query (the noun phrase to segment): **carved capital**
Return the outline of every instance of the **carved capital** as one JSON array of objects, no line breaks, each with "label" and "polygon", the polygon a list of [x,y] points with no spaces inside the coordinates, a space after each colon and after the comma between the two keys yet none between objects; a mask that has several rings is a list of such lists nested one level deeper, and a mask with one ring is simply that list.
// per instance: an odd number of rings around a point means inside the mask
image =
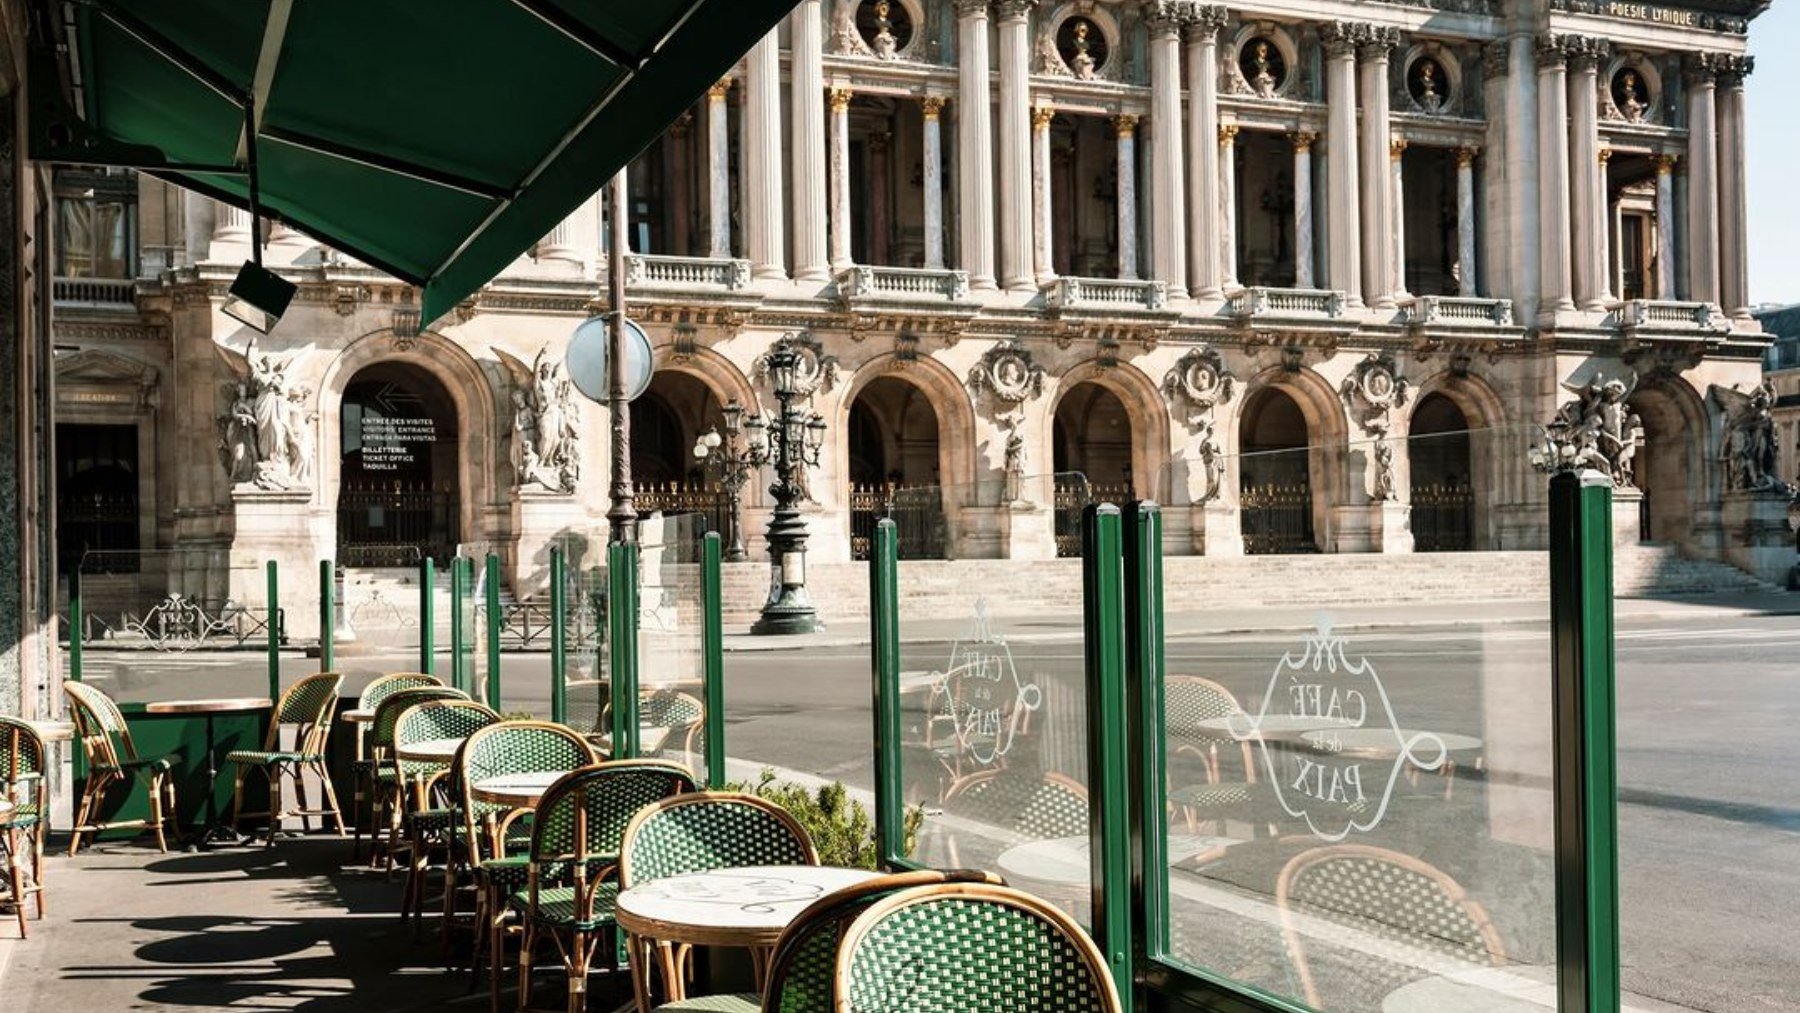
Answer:
[{"label": "carved capital", "polygon": [[1366,26],[1355,22],[1340,22],[1325,22],[1319,26],[1319,36],[1329,57],[1337,58],[1354,57],[1358,46],[1362,41]]},{"label": "carved capital", "polygon": [[1566,68],[1568,60],[1568,53],[1564,43],[1564,36],[1546,34],[1535,39],[1534,51],[1537,65],[1540,70],[1549,69]]},{"label": "carved capital", "polygon": [[947,102],[946,98],[939,96],[926,96],[920,99],[923,116],[928,120],[938,119]]},{"label": "carved capital", "polygon": [[710,100],[721,102],[726,101],[731,84],[731,79],[727,77],[720,80],[711,85],[708,90],[708,96]]},{"label": "carved capital", "polygon": [[1484,79],[1492,79],[1509,75],[1510,59],[1510,50],[1508,42],[1503,39],[1490,42],[1482,46],[1482,68]]},{"label": "carved capital", "polygon": [[1468,168],[1472,166],[1479,153],[1479,148],[1474,146],[1466,146],[1455,149],[1458,168]]},{"label": "carved capital", "polygon": [[1656,154],[1652,160],[1658,175],[1667,175],[1673,172],[1680,157],[1672,154]]},{"label": "carved capital", "polygon": [[1232,146],[1239,131],[1239,126],[1233,122],[1219,125],[1218,135],[1219,143],[1223,146]]},{"label": "carved capital", "polygon": [[1188,13],[1191,5],[1184,0],[1144,0],[1142,7],[1143,20],[1152,38],[1177,36],[1183,23],[1188,19]]},{"label": "carved capital", "polygon": [[953,6],[959,19],[985,18],[989,9],[989,0],[953,0]]},{"label": "carved capital", "polygon": [[1710,86],[1716,83],[1719,71],[1720,54],[1706,53],[1685,53],[1682,59],[1683,80],[1690,86]]},{"label": "carved capital", "polygon": [[848,88],[834,88],[829,90],[829,103],[832,114],[845,113],[854,93]]},{"label": "carved capital", "polygon": [[1363,36],[1358,45],[1358,54],[1362,60],[1385,62],[1391,53],[1400,43],[1401,37],[1399,29],[1389,26],[1374,26],[1364,25]]},{"label": "carved capital", "polygon": [[1305,153],[1310,151],[1317,138],[1317,133],[1309,131],[1298,131],[1288,135],[1296,153]]},{"label": "carved capital", "polygon": [[1613,153],[1612,149],[1608,148],[1603,148],[1598,151],[1597,156],[1598,162],[1603,170],[1608,164]]},{"label": "carved capital", "polygon": [[1044,131],[1048,129],[1055,115],[1055,109],[1051,106],[1046,105],[1035,107],[1032,112],[1032,126],[1035,131]]},{"label": "carved capital", "polygon": [[1404,153],[1408,146],[1408,139],[1396,137],[1390,140],[1390,157],[1392,161],[1400,161],[1403,157]]},{"label": "carved capital", "polygon": [[1198,4],[1191,7],[1186,23],[1186,37],[1191,42],[1202,42],[1216,40],[1218,34],[1228,22],[1228,10],[1222,5]]},{"label": "carved capital", "polygon": [[996,0],[994,6],[998,19],[1002,21],[1013,20],[1023,20],[1027,18],[1032,10],[1038,6],[1038,0]]},{"label": "carved capital", "polygon": [[1112,122],[1118,137],[1122,139],[1128,139],[1134,137],[1139,121],[1139,117],[1131,114],[1121,114],[1113,118]]},{"label": "carved capital", "polygon": [[1754,57],[1746,55],[1720,54],[1714,61],[1720,87],[1729,88],[1743,88],[1744,79],[1754,71]]}]

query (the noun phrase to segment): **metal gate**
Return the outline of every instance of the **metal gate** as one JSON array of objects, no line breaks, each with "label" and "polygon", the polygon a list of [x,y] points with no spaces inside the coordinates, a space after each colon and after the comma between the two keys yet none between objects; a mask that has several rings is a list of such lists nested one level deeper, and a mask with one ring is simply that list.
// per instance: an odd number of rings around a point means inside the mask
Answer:
[{"label": "metal gate", "polygon": [[1081,472],[1067,472],[1054,475],[1054,533],[1058,557],[1076,558],[1082,555],[1081,531],[1083,511],[1093,503],[1126,504],[1137,497],[1129,484],[1100,485],[1091,482]]},{"label": "metal gate", "polygon": [[1410,514],[1415,552],[1469,551],[1473,548],[1473,489],[1466,483],[1430,484],[1413,488]]},{"label": "metal gate", "polygon": [[442,561],[455,556],[459,521],[459,500],[454,492],[421,484],[395,482],[345,485],[338,495],[338,565],[353,567],[390,567],[415,565],[423,555]]},{"label": "metal gate", "polygon": [[851,549],[853,560],[868,560],[877,523],[884,518],[894,519],[897,529],[897,550],[900,559],[946,559],[947,539],[942,490],[939,486],[884,486],[853,486],[850,496],[851,516]]},{"label": "metal gate", "polygon": [[727,539],[731,535],[728,497],[723,490],[682,483],[650,483],[634,487],[633,505],[639,516],[660,512],[667,516],[686,514],[700,514],[705,517],[706,530],[719,533]]},{"label": "metal gate", "polygon": [[1310,484],[1301,482],[1292,484],[1267,484],[1244,487],[1240,495],[1241,530],[1246,554],[1285,554],[1315,552],[1317,547],[1314,535]]}]

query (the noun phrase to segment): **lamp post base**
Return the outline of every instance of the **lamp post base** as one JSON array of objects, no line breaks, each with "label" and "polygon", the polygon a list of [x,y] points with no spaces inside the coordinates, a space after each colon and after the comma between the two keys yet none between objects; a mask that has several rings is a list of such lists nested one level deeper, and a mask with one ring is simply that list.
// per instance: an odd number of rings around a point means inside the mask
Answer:
[{"label": "lamp post base", "polygon": [[824,627],[819,621],[815,607],[805,601],[796,601],[784,594],[782,598],[765,606],[759,618],[752,626],[750,632],[754,635],[787,635],[820,632]]}]

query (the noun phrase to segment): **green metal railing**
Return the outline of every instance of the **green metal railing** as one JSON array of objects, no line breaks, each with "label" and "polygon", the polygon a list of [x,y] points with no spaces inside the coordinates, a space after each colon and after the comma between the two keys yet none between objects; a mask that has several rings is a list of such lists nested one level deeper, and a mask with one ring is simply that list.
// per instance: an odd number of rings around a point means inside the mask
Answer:
[{"label": "green metal railing", "polygon": [[613,759],[636,758],[640,753],[638,645],[639,596],[638,591],[638,546],[633,543],[612,543],[608,553],[608,615],[610,650],[609,658]]},{"label": "green metal railing", "polygon": [[567,720],[567,640],[565,624],[568,620],[566,574],[566,556],[561,546],[551,548],[550,558],[551,658],[551,721],[561,724]]}]

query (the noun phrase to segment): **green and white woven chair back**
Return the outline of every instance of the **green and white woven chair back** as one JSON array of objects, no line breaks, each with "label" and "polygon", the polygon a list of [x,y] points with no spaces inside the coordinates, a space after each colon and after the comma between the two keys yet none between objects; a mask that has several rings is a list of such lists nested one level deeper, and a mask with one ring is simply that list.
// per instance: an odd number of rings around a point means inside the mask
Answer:
[{"label": "green and white woven chair back", "polygon": [[[411,706],[401,713],[395,725],[394,743],[397,748],[413,743],[441,739],[465,739],[476,731],[500,722],[500,716],[485,705],[471,700],[457,699],[438,699]],[[442,769],[444,765],[432,762],[397,760],[402,776],[428,775]]]},{"label": "green and white woven chair back", "polygon": [[1200,722],[1245,714],[1237,700],[1226,688],[1210,679],[1194,676],[1169,676],[1165,683],[1164,692],[1165,721],[1169,736],[1175,743],[1200,746],[1233,744],[1236,740],[1228,733],[1200,728]]},{"label": "green and white woven chair back", "polygon": [[375,710],[375,718],[371,727],[369,740],[373,747],[380,749],[391,748],[394,742],[396,726],[401,715],[413,707],[426,702],[437,700],[467,700],[467,694],[453,688],[428,686],[398,691],[387,697]]},{"label": "green and white woven chair back", "polygon": [[607,712],[610,695],[610,683],[605,680],[578,680],[568,682],[565,687],[565,723],[576,731],[586,734],[610,733],[611,728],[602,724],[603,717]]},{"label": "green and white woven chair back", "polygon": [[359,697],[358,710],[373,711],[387,698],[397,692],[408,689],[425,688],[443,685],[441,680],[434,676],[422,673],[395,673],[375,679],[366,685]]},{"label": "green and white woven chair back", "polygon": [[1120,1004],[1097,949],[1068,917],[1028,894],[997,887],[949,885],[921,887],[888,897],[861,914],[847,931],[838,952],[836,978],[840,1009],[861,1013],[959,1013],[970,1010],[1001,1010],[1039,1013],[1113,1013]]},{"label": "green and white woven chair back", "polygon": [[673,690],[652,690],[641,693],[639,702],[640,723],[646,726],[685,729],[701,721],[704,713],[704,708],[700,701],[690,694]]},{"label": "green and white woven chair back", "polygon": [[655,803],[697,789],[691,773],[676,765],[652,761],[626,760],[593,765],[568,774],[544,794],[536,811],[530,858],[538,862],[572,860],[616,862],[627,826],[639,812]]},{"label": "green and white woven chair back", "polygon": [[1469,964],[1490,965],[1505,960],[1505,950],[1483,906],[1468,897],[1451,876],[1422,861],[1400,853],[1364,845],[1336,845],[1312,849],[1291,859],[1278,878],[1277,901],[1287,932],[1290,948],[1304,965],[1300,934],[1290,925],[1290,912],[1299,912],[1329,920],[1382,939],[1386,948],[1408,951],[1408,959],[1397,961],[1392,968],[1369,967],[1363,973],[1393,972],[1392,977],[1411,979],[1420,976],[1409,968],[1436,966],[1441,974]]},{"label": "green and white woven chair back", "polygon": [[1004,886],[999,878],[983,872],[963,871],[918,870],[888,875],[840,889],[806,907],[785,930],[772,952],[763,1004],[764,1013],[810,1013],[832,1009],[838,943],[845,930],[857,916],[879,900],[908,888],[952,882],[978,882]]},{"label": "green and white woven chair back", "polygon": [[0,716],[0,790],[25,778],[44,774],[46,770],[45,747],[41,738],[34,728],[21,720]]},{"label": "green and white woven chair back", "polygon": [[[463,766],[457,774],[466,795],[468,785],[511,774],[572,771],[595,763],[594,753],[583,738],[565,726],[534,722],[504,722],[486,727],[470,736],[463,749]],[[463,801],[471,819],[506,810],[506,806],[480,802],[465,797]]]},{"label": "green and white woven chair back", "polygon": [[69,679],[64,685],[79,736],[91,762],[104,767],[117,767],[122,761],[135,758],[126,722],[115,702],[104,693]]},{"label": "green and white woven chair back", "polygon": [[275,725],[271,729],[271,748],[278,748],[279,726],[291,724],[297,726],[295,750],[306,755],[322,755],[329,736],[331,721],[343,683],[343,676],[338,673],[318,673],[299,680],[284,693],[278,705]]},{"label": "green and white woven chair back", "polygon": [[974,775],[957,784],[944,802],[946,812],[1000,826],[1033,839],[1045,839],[1088,834],[1090,820],[1086,789],[1065,775],[1054,773],[1040,774],[1023,769],[1003,768]]},{"label": "green and white woven chair back", "polygon": [[758,797],[729,793],[698,793],[662,803],[639,814],[628,830],[622,847],[621,882],[625,886],[687,872],[758,865],[817,864],[817,854],[804,829],[779,807]]}]

